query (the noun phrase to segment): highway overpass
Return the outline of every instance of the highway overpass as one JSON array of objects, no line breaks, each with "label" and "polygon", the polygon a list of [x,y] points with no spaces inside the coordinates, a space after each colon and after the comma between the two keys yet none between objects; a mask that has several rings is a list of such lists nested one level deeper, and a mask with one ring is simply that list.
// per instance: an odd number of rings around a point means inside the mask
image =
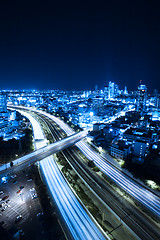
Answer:
[{"label": "highway overpass", "polygon": [[[159,218],[160,218],[160,197],[138,182],[134,179],[127,175],[122,172],[101,156],[92,149],[89,145],[82,141],[78,143],[77,141],[76,145],[88,159],[93,160],[98,167],[99,167],[101,171],[113,181],[120,187],[123,189],[140,203],[152,212]],[[68,125],[58,118],[52,115],[40,110],[27,108],[28,107],[18,107],[18,109],[24,109],[33,111],[36,113],[40,113],[48,117],[54,121],[64,130],[67,135],[71,135],[75,133]]]},{"label": "highway overpass", "polygon": [[[82,139],[86,137],[88,133],[88,131],[87,130],[79,133],[74,134],[70,136],[56,142],[41,148],[31,153],[24,156],[13,161],[13,167],[10,166],[10,163],[5,164],[0,166],[0,175],[1,177],[11,172],[23,170],[22,169],[27,166],[43,159],[53,154],[71,146]],[[41,141],[41,139],[37,140],[40,141]]]},{"label": "highway overpass", "polygon": [[[87,135],[88,131],[84,131],[68,137],[62,140],[41,148],[28,155],[27,155],[20,159],[18,159],[19,163],[11,168],[4,170],[1,172],[7,174],[10,172],[19,171],[24,169],[24,167],[42,159],[39,164],[41,175],[48,189],[57,205],[60,212],[67,227],[67,230],[65,227],[65,232],[67,235],[67,239],[79,239],[84,240],[88,239],[93,240],[98,239],[102,240],[109,239],[88,211],[83,204],[72,191],[68,185],[56,164],[52,154],[72,145],[83,138]],[[42,142],[42,146],[46,144],[42,132],[42,131],[34,121],[34,127],[32,124],[34,135]],[[36,149],[39,146],[35,145]],[[43,139],[39,139],[40,136]]]}]

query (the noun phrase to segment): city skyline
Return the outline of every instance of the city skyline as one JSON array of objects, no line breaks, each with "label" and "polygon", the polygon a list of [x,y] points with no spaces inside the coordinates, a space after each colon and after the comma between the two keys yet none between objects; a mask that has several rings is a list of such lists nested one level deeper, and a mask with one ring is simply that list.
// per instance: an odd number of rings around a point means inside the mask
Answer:
[{"label": "city skyline", "polygon": [[109,2],[103,1],[98,4],[92,0],[92,4],[88,3],[66,3],[63,1],[59,3],[46,2],[45,5],[41,3],[26,3],[19,1],[15,3],[1,3],[0,29],[1,33],[0,46],[1,55],[0,62],[0,69],[1,89],[40,89],[93,90],[96,83],[101,90],[109,81],[116,82],[122,89],[126,84],[129,90],[136,90],[141,78],[144,84],[152,91],[159,88],[159,82],[160,76],[159,72],[160,54],[159,41],[160,35],[158,28],[160,21],[158,5],[142,1],[137,3],[132,4],[127,2]]},{"label": "city skyline", "polygon": [[[117,83],[113,81],[108,81],[101,89],[97,84],[91,89],[83,89],[79,90],[73,89],[68,90],[66,89],[51,89],[47,88],[42,89],[34,88],[36,89],[30,88],[23,88],[25,89],[17,88],[12,88],[0,89],[0,92],[3,93],[13,91],[13,92],[20,91],[24,92],[26,91],[31,92],[29,91],[36,92],[54,91],[71,92],[96,92],[100,94],[103,92],[105,93],[107,91],[112,92],[112,96],[115,92],[116,93],[115,97],[116,96],[123,94],[126,95],[135,94],[139,91],[139,87],[145,87],[147,91],[146,90],[147,94],[155,95],[155,91],[158,96],[159,94],[159,90],[157,89],[152,89],[154,90],[148,89],[147,88],[148,86],[141,80],[139,80],[139,84],[136,85],[136,89],[128,89],[128,86],[126,85],[121,88],[120,87]],[[108,99],[113,98],[110,95]]]}]

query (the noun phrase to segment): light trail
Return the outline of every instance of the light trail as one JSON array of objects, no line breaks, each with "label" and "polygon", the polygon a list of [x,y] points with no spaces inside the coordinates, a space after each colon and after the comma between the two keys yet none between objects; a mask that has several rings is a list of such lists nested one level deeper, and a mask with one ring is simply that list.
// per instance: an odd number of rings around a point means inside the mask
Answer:
[{"label": "light trail", "polygon": [[[50,156],[41,161],[39,165],[42,173],[44,177],[50,192],[51,192],[52,197],[56,203],[61,214],[74,240],[101,240],[110,239],[106,236],[104,237],[105,234],[102,234],[102,230],[99,225],[98,228],[94,220],[88,211],[85,207],[77,198],[73,193],[65,180],[63,176],[60,172],[54,160],[53,156]],[[36,120],[32,117],[30,117],[25,112],[25,116],[28,117],[31,122],[34,133],[34,136],[41,137],[41,139],[45,140],[42,130],[40,126]],[[43,146],[49,149],[50,145],[46,146],[46,142],[43,140]],[[37,150],[41,145],[36,145]],[[71,140],[75,136],[70,136]],[[82,134],[86,135],[87,131]],[[64,140],[59,141],[63,142]]]},{"label": "light trail", "polygon": [[[44,137],[44,135],[37,121],[29,114],[25,112],[24,111],[24,115],[32,122],[33,135],[35,140],[34,143],[34,145],[35,149],[39,149],[38,150],[12,161],[14,167],[24,163],[33,159],[33,160],[37,161],[36,158],[39,155],[52,150],[53,151],[52,154],[56,152],[60,151],[72,145],[78,141],[86,136],[88,132],[87,130],[80,132],[76,134],[70,134],[70,136],[66,138],[56,142],[49,145],[47,145],[47,141]],[[8,163],[0,166],[0,172],[11,169],[10,163]],[[23,114],[23,111],[21,111],[21,114]]]},{"label": "light trail", "polygon": [[[148,190],[132,179],[118,170],[113,166],[107,162],[98,154],[85,143],[81,140],[80,142],[76,143],[76,145],[88,159],[93,160],[98,167],[99,167],[102,172],[108,176],[122,188],[128,193],[153,212],[157,215],[160,216],[160,198],[153,193]],[[36,110],[35,111],[40,113],[48,117],[54,121],[65,131],[68,136],[74,133],[73,129],[72,129],[66,124],[61,120],[56,117],[42,111]]]},{"label": "light trail", "polygon": [[70,189],[68,185],[59,171],[54,160],[50,157],[40,162],[40,166],[45,178],[50,191],[68,227],[74,239],[82,239],[86,240],[91,239],[106,239],[102,234],[97,228],[91,218],[90,218],[89,214],[80,203]]},{"label": "light trail", "polygon": [[156,214],[160,216],[160,201],[159,197],[158,197],[151,192],[145,188],[144,188],[139,184],[134,181],[128,177],[108,163],[100,156],[95,152],[86,144],[82,141],[78,143],[76,143],[77,146],[83,153],[87,158],[94,161],[95,163],[101,170],[103,172],[113,180],[120,186],[128,193],[138,200],[148,208],[154,212]]}]

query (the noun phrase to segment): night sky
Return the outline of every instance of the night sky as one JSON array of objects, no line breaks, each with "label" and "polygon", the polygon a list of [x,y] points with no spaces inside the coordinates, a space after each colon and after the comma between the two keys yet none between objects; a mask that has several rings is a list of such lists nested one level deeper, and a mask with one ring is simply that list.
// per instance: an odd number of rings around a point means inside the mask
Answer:
[{"label": "night sky", "polygon": [[156,88],[160,91],[160,8],[157,1],[104,1],[63,1],[59,0],[45,1],[13,1],[1,1],[0,6],[0,89],[53,89],[76,90],[93,90],[96,84],[100,89],[107,85],[109,81],[113,81],[119,85],[122,90],[126,84],[129,90],[136,90],[141,78],[151,92]]}]

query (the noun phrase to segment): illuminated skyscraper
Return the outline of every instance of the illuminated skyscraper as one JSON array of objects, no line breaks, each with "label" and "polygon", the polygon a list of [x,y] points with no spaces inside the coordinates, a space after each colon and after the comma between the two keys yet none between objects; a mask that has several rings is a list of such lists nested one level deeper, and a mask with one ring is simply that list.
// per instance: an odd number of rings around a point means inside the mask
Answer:
[{"label": "illuminated skyscraper", "polygon": [[136,109],[137,111],[142,113],[146,111],[146,107],[147,93],[147,87],[145,85],[141,85],[138,87],[138,91],[136,103]]},{"label": "illuminated skyscraper", "polygon": [[158,90],[156,88],[154,91],[154,105],[157,110],[159,107],[159,101]]},{"label": "illuminated skyscraper", "polygon": [[119,88],[117,84],[114,84],[114,98],[116,98],[120,93],[120,92]]},{"label": "illuminated skyscraper", "polygon": [[114,99],[115,88],[114,90],[115,87],[114,84],[115,83],[110,81],[109,83],[108,92],[108,99]]},{"label": "illuminated skyscraper", "polygon": [[3,112],[7,112],[7,97],[5,93],[0,93],[0,112],[2,113]]},{"label": "illuminated skyscraper", "polygon": [[107,94],[108,92],[108,87],[106,85],[104,88],[104,93]]},{"label": "illuminated skyscraper", "polygon": [[124,93],[126,96],[128,94],[127,87],[128,86],[125,86]]}]

